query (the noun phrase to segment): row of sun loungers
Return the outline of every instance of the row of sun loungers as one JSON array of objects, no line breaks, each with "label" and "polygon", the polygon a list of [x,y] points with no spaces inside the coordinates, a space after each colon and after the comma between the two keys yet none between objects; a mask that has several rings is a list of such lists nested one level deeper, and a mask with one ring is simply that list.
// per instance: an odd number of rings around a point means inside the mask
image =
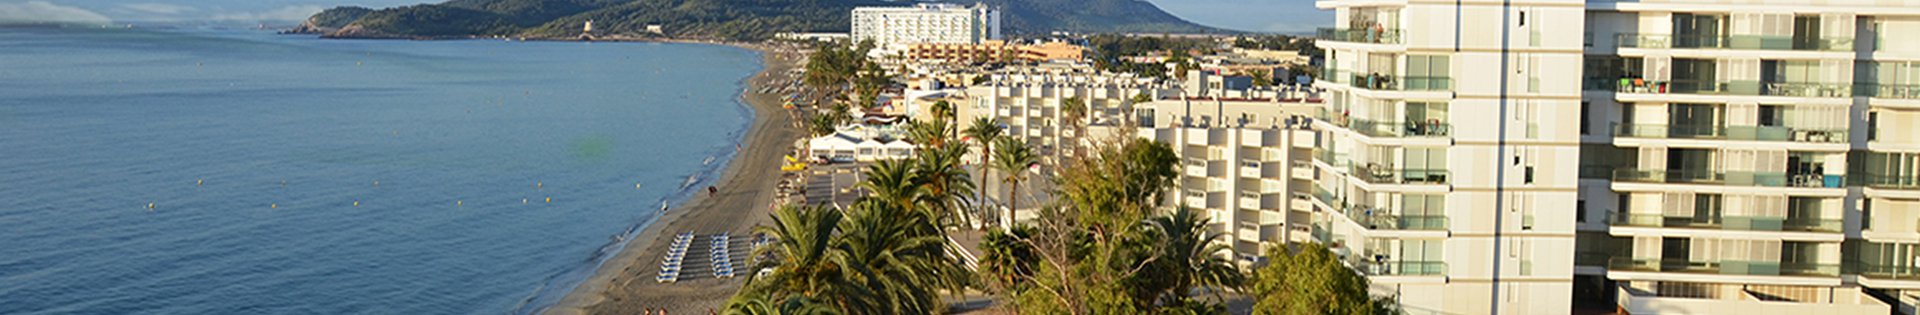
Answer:
[{"label": "row of sun loungers", "polygon": [[729,246],[730,236],[727,234],[717,234],[712,236],[711,253],[713,265],[712,271],[715,278],[729,278],[734,277],[735,272],[730,255]]},{"label": "row of sun loungers", "polygon": [[659,275],[655,278],[658,282],[667,283],[677,282],[680,274],[686,253],[694,238],[694,233],[681,233],[676,235],[668,250],[667,254],[663,259]]}]

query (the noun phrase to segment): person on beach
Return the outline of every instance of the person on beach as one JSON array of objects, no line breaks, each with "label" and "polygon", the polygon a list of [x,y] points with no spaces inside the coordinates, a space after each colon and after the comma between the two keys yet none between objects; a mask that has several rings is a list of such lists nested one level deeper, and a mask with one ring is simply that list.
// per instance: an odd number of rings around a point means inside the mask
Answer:
[{"label": "person on beach", "polygon": [[713,186],[709,186],[708,185],[707,190],[709,193],[710,197],[717,196],[717,187]]}]

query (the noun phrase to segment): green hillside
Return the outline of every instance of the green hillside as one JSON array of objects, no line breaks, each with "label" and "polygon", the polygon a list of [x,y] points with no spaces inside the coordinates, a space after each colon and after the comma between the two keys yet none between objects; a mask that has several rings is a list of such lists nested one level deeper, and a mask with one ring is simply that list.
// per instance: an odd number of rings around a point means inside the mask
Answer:
[{"label": "green hillside", "polygon": [[[662,25],[668,36],[687,38],[760,39],[781,32],[843,32],[848,29],[851,9],[858,6],[906,6],[913,2],[876,0],[453,0],[446,3],[389,8],[366,12],[364,8],[342,7],[319,13],[311,22],[356,17],[352,22],[337,26],[325,25],[327,29],[339,29],[328,35],[343,37],[454,37],[487,36],[569,37],[577,34],[587,20],[595,21],[596,33],[633,35],[644,34],[647,25]],[[1002,10],[1008,33],[1042,33],[1059,30],[1079,32],[1205,32],[1214,30],[1179,19],[1142,0],[986,0],[981,1]]]}]

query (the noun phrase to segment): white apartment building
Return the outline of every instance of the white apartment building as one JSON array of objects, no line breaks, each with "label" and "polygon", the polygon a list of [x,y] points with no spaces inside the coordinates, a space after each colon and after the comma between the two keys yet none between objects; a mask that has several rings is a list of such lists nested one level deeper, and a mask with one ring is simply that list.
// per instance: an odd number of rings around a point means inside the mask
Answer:
[{"label": "white apartment building", "polygon": [[1270,97],[1226,100],[1217,98],[1172,98],[1134,105],[1132,123],[1089,132],[1097,138],[1107,134],[1122,133],[1169,144],[1180,159],[1178,178],[1169,204],[1188,207],[1205,214],[1210,222],[1212,232],[1222,236],[1219,241],[1233,250],[1237,262],[1249,269],[1266,256],[1268,245],[1309,240],[1312,206],[1309,193],[1315,170],[1309,163],[1317,136],[1307,128],[1308,117],[1319,105],[1303,101],[1308,97]]},{"label": "white apartment building", "polygon": [[921,3],[910,7],[857,7],[852,12],[851,38],[856,41],[872,40],[878,48],[890,51],[902,51],[912,44],[981,44],[989,40],[1002,39],[1000,11],[981,4],[970,6],[935,3]]},{"label": "white apartment building", "polygon": [[1534,1],[1439,3],[1328,0],[1316,5],[1337,11],[1339,28],[1321,30],[1320,46],[1328,50],[1327,70],[1319,84],[1330,91],[1322,126],[1328,136],[1315,160],[1324,175],[1314,196],[1329,212],[1315,236],[1342,246],[1357,269],[1372,275],[1377,293],[1394,294],[1411,313],[1569,313],[1577,296],[1589,306],[1633,313],[1873,314],[1896,310],[1911,314],[1920,302],[1920,270],[1914,250],[1920,242],[1920,94],[1920,40],[1903,39],[1920,32],[1920,1]]},{"label": "white apartment building", "polygon": [[1574,34],[1582,32],[1583,1],[1515,1],[1504,9],[1502,2],[1448,2],[1328,0],[1315,2],[1319,8],[1335,10],[1337,28],[1323,29],[1317,45],[1326,50],[1325,72],[1316,85],[1327,90],[1326,110],[1314,124],[1325,136],[1313,163],[1321,172],[1314,194],[1321,212],[1314,235],[1334,247],[1354,269],[1370,276],[1375,294],[1397,296],[1401,308],[1412,314],[1562,314],[1571,312],[1575,208],[1580,150],[1578,130],[1582,44]]}]

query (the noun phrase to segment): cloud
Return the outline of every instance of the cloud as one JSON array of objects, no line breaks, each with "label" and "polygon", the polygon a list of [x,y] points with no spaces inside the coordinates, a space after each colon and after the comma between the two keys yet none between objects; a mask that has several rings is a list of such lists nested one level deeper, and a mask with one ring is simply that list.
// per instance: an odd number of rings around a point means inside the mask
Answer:
[{"label": "cloud", "polygon": [[131,4],[123,4],[118,7],[121,9],[150,14],[172,15],[196,10],[195,8],[187,6],[159,3],[135,3]]},{"label": "cloud", "polygon": [[47,23],[64,24],[89,24],[96,25],[112,23],[111,19],[103,15],[83,9],[55,4],[45,1],[28,1],[26,2],[0,2],[0,25],[9,24],[43,24]]},{"label": "cloud", "polygon": [[209,18],[216,21],[234,21],[251,22],[274,21],[302,21],[324,10],[324,7],[316,5],[295,5],[272,10],[256,12],[222,13],[213,15]]}]

